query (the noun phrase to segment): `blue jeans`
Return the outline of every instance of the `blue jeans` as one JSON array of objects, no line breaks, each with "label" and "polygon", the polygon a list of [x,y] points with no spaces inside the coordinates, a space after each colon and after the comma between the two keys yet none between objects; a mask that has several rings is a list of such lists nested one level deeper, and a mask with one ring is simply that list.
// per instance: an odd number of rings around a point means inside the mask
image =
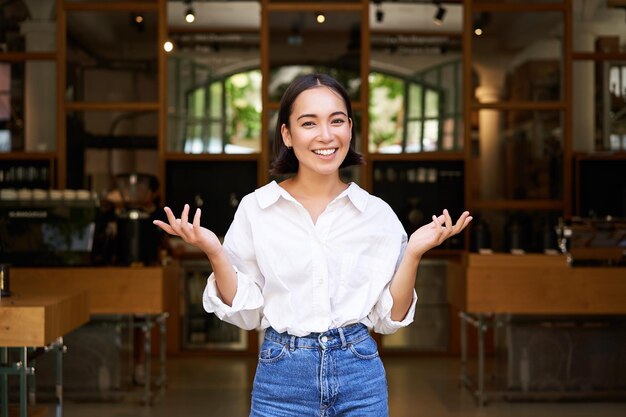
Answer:
[{"label": "blue jeans", "polygon": [[337,416],[388,417],[388,401],[385,371],[379,356],[376,343],[369,334],[367,328],[360,323],[320,333],[315,333],[302,337],[291,336],[286,333],[279,333],[271,328],[267,329],[260,353],[252,394],[251,417],[333,417]]}]

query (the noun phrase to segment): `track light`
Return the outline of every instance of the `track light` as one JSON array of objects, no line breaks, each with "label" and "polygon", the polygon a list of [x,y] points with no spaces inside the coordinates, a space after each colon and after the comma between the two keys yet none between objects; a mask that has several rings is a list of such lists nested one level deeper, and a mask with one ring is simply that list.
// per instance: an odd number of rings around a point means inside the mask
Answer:
[{"label": "track light", "polygon": [[194,11],[192,7],[190,7],[186,10],[185,15],[185,21],[188,23],[193,23],[195,20],[195,15]]},{"label": "track light", "polygon": [[447,11],[447,9],[443,7],[439,2],[437,5],[437,9],[433,18],[433,22],[437,25],[442,25],[444,19]]},{"label": "track light", "polygon": [[377,24],[378,23],[382,23],[384,20],[385,14],[383,9],[382,8],[382,1],[380,0],[374,0],[374,4],[376,7],[375,16]]},{"label": "track light", "polygon": [[185,17],[185,21],[188,23],[193,23],[195,20],[195,13],[192,4],[192,0],[184,0],[184,4],[186,5]]},{"label": "track light", "polygon": [[486,12],[482,12],[474,18],[473,27],[474,34],[477,36],[481,36],[486,28],[490,22],[491,18],[490,14]]},{"label": "track light", "polygon": [[324,13],[319,12],[317,13],[316,14],[316,20],[319,24],[323,24],[326,20],[326,17]]},{"label": "track light", "polygon": [[144,19],[143,15],[139,13],[131,12],[130,15],[130,25],[135,28],[137,32],[143,32],[145,28]]}]

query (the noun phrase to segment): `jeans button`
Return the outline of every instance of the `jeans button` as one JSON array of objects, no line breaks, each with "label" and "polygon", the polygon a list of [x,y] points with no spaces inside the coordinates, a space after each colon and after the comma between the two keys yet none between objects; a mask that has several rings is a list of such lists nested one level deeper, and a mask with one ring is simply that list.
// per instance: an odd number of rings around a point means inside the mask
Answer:
[{"label": "jeans button", "polygon": [[324,343],[326,343],[328,340],[327,336],[322,336],[321,338],[321,342]]}]

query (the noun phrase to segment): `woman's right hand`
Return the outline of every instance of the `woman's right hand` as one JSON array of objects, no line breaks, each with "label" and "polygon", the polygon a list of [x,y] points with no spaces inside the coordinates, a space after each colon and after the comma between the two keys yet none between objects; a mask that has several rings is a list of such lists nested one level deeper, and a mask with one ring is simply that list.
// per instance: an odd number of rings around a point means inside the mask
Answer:
[{"label": "woman's right hand", "polygon": [[156,219],[153,223],[168,233],[172,235],[181,237],[184,241],[197,247],[203,251],[210,259],[217,255],[222,251],[222,246],[216,235],[210,230],[201,226],[200,225],[201,210],[198,208],[195,213],[192,224],[188,222],[188,217],[190,208],[188,204],[185,204],[181,217],[177,219],[169,207],[163,207],[167,217],[168,223]]}]

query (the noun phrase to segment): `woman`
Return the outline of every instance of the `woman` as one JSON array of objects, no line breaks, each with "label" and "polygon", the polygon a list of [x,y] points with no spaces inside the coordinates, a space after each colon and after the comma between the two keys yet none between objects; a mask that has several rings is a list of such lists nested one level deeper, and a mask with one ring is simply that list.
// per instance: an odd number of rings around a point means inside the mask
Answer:
[{"label": "woman", "polygon": [[465,211],[454,225],[447,211],[413,233],[408,241],[401,223],[388,205],[353,183],[347,184],[340,179],[339,168],[362,163],[362,157],[354,151],[352,109],[346,90],[328,75],[312,74],[297,78],[282,96],[274,144],[276,159],[272,169],[274,174],[294,174],[280,183],[273,181],[243,198],[222,244],[212,232],[200,226],[200,209],[196,210],[192,224],[188,220],[190,206],[186,205],[178,220],[169,208],[165,208],[169,223],[154,222],[168,233],[179,236],[205,252],[213,268],[203,298],[205,309],[222,319],[245,329],[263,328],[265,334],[253,387],[251,416],[388,416],[386,374],[367,328],[387,335],[412,322],[417,298],[414,289],[417,268],[424,253],[465,228],[472,219]]}]

